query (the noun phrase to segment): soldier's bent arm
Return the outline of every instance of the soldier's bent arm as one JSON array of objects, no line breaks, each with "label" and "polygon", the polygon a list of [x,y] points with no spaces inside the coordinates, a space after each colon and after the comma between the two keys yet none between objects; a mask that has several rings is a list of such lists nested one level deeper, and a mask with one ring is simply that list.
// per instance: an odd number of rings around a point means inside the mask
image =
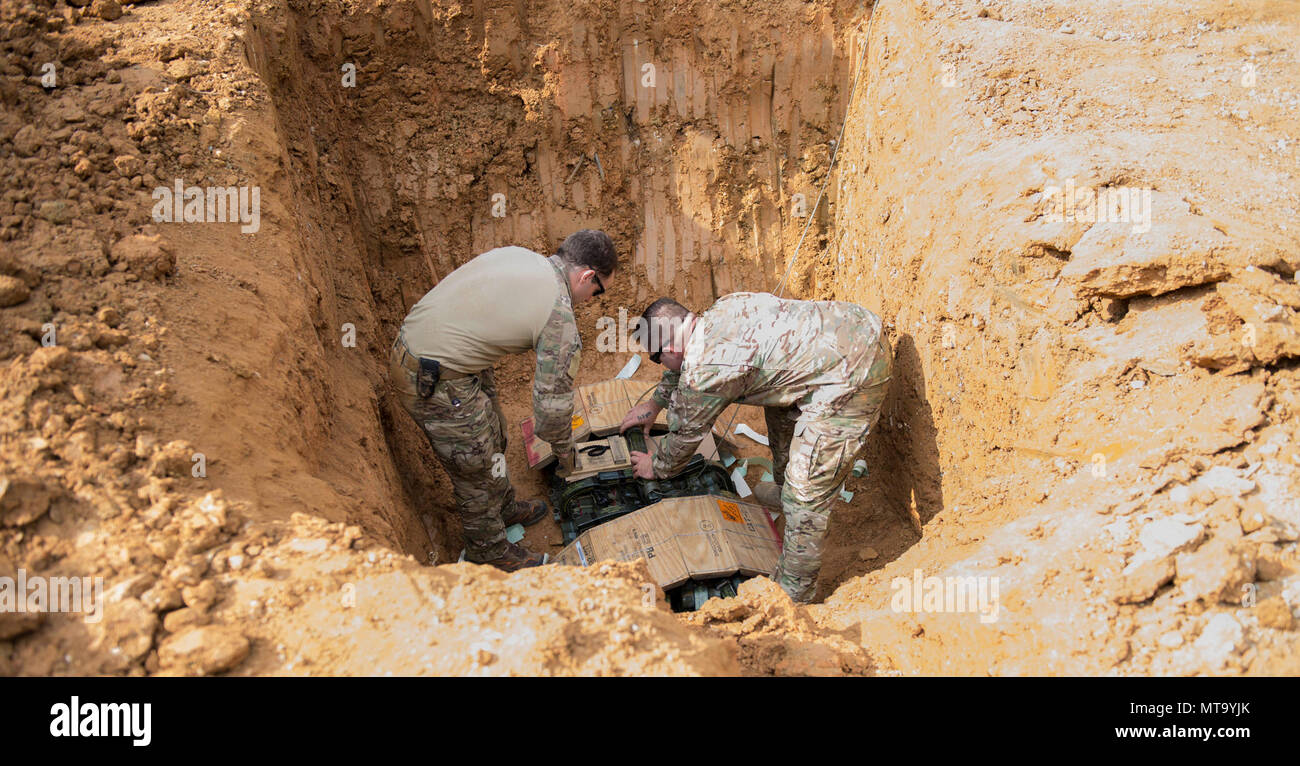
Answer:
[{"label": "soldier's bent arm", "polygon": [[534,425],[537,436],[551,445],[554,455],[564,455],[573,447],[572,426],[574,382],[581,357],[581,342],[572,309],[565,305],[557,304],[539,336],[535,348],[537,360],[533,387]]},{"label": "soldier's bent arm", "polygon": [[666,369],[662,373],[661,379],[652,396],[654,402],[662,408],[669,407],[673,393],[677,388],[680,377],[680,372]]},{"label": "soldier's bent arm", "polygon": [[717,418],[729,403],[730,399],[722,395],[677,386],[669,414],[669,424],[674,430],[661,439],[653,463],[654,475],[659,478],[667,478],[675,475],[684,469]]}]

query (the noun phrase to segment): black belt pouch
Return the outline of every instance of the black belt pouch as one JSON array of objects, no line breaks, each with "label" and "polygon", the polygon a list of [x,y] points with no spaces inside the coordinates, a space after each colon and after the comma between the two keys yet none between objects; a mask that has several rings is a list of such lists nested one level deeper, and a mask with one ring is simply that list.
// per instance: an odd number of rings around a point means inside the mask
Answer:
[{"label": "black belt pouch", "polygon": [[432,395],[440,377],[440,363],[436,360],[424,358],[419,358],[419,371],[417,375],[417,387],[420,397],[426,399]]}]

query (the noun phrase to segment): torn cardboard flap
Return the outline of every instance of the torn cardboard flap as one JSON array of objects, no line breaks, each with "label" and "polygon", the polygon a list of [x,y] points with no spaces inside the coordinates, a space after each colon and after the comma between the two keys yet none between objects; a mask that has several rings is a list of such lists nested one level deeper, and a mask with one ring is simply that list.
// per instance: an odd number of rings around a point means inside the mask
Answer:
[{"label": "torn cardboard flap", "polygon": [[560,564],[586,566],[602,560],[628,561],[645,558],[652,577],[661,588],[670,589],[692,578],[702,580],[735,574],[771,576],[775,571],[780,553],[780,544],[775,527],[764,509],[756,504],[724,497],[710,495],[696,497],[667,499],[598,526],[583,533],[553,559]]}]

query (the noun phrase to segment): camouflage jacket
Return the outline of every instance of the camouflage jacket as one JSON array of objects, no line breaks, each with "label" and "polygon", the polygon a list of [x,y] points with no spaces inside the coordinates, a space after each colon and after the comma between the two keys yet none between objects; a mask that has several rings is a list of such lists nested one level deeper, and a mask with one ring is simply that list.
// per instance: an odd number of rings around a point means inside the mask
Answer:
[{"label": "camouflage jacket", "polygon": [[799,406],[805,415],[818,416],[811,393],[825,385],[853,391],[867,379],[881,331],[881,318],[863,307],[848,302],[787,300],[765,293],[734,293],[721,298],[699,316],[688,340],[680,372],[665,371],[653,396],[656,402],[668,408],[670,435],[661,441],[653,462],[656,477],[671,476],[682,470],[722,410],[732,402],[771,407]]},{"label": "camouflage jacket", "polygon": [[574,383],[580,363],[582,345],[573,310],[571,291],[564,271],[556,256],[548,259],[554,268],[560,287],[554,306],[536,342],[535,349],[537,358],[533,388],[534,428],[538,437],[550,444],[555,454],[562,455],[573,446],[572,419],[574,407]]}]

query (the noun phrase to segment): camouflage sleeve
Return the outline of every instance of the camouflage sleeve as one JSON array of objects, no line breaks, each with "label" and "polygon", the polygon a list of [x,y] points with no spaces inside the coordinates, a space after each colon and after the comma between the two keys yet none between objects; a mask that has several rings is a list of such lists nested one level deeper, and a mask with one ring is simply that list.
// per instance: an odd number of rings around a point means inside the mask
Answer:
[{"label": "camouflage sleeve", "polygon": [[652,398],[656,404],[663,408],[669,407],[673,392],[677,387],[681,372],[665,369],[662,375],[659,383],[655,390]]},{"label": "camouflage sleeve", "polygon": [[659,478],[671,477],[682,471],[721,412],[738,396],[742,383],[735,375],[735,368],[720,368],[712,374],[694,376],[700,382],[697,387],[677,385],[668,414],[670,432],[660,442],[653,463],[654,475]]},{"label": "camouflage sleeve", "polygon": [[572,426],[574,382],[581,358],[581,342],[571,306],[557,304],[538,338],[535,348],[537,359],[533,389],[534,421],[535,432],[539,438],[549,443],[556,454],[562,454],[573,446]]}]

